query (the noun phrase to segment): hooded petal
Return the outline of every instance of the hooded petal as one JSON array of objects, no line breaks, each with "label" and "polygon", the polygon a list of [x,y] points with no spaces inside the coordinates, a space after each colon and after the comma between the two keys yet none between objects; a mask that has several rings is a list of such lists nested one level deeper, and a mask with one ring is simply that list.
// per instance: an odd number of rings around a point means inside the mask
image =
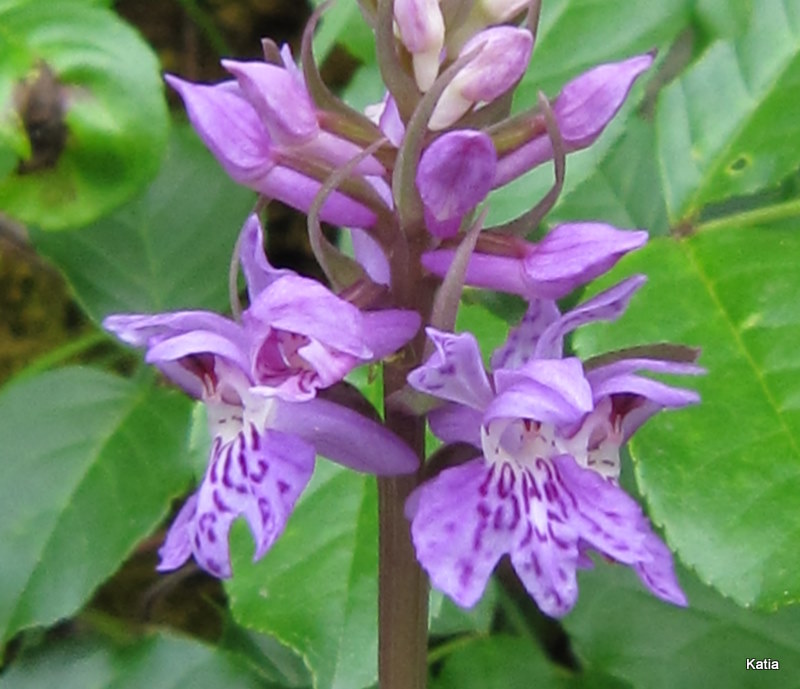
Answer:
[{"label": "hooded petal", "polygon": [[229,175],[237,182],[249,186],[256,185],[275,164],[272,152],[272,142],[257,113],[233,81],[211,86],[194,84],[168,74],[164,78],[179,94],[183,100],[192,125],[206,145]]},{"label": "hooded petal", "polygon": [[300,437],[315,447],[317,453],[331,460],[358,471],[380,475],[412,473],[419,467],[419,460],[413,451],[394,434],[381,425],[344,406],[318,398],[301,402],[278,401],[270,418],[271,427]]},{"label": "hooded petal", "polygon": [[408,377],[409,384],[416,389],[442,399],[460,403],[482,411],[489,403],[494,395],[485,372],[477,342],[472,334],[466,333],[456,335],[439,331],[433,328],[427,328],[426,332],[436,348],[434,354],[421,366],[411,372]]},{"label": "hooded petal", "polygon": [[524,260],[525,272],[532,286],[530,295],[558,299],[607,271],[625,254],[644,245],[648,237],[647,232],[619,230],[604,223],[585,222],[581,223],[567,223],[557,226],[540,242],[536,244]]},{"label": "hooded petal", "polygon": [[[364,359],[369,359],[372,353],[365,343],[364,328],[361,312],[353,305],[338,297],[317,281],[296,275],[287,275],[274,282],[269,289],[260,293],[243,315],[244,326],[254,332],[268,332],[265,328],[280,330],[305,336],[318,341],[333,349]],[[262,345],[258,340],[256,346]]]},{"label": "hooded petal", "polygon": [[235,77],[241,90],[258,114],[264,127],[268,130],[271,138],[277,143],[283,145],[296,145],[304,143],[315,136],[319,131],[316,110],[304,85],[295,75],[282,67],[261,61],[244,62],[229,60],[223,60],[221,65]]},{"label": "hooded petal", "polygon": [[445,593],[463,607],[471,607],[478,601],[496,564],[502,555],[510,550],[520,523],[520,506],[516,496],[508,496],[504,483],[501,495],[494,469],[487,466],[480,458],[446,470],[411,493],[406,504],[406,515],[411,521],[411,535],[419,562],[428,573],[434,586]]},{"label": "hooded petal", "polygon": [[451,236],[457,232],[462,217],[484,199],[490,190],[496,164],[496,153],[490,136],[475,130],[459,130],[445,133],[428,146],[423,153],[417,169],[416,184],[429,215],[428,229],[437,237]]}]

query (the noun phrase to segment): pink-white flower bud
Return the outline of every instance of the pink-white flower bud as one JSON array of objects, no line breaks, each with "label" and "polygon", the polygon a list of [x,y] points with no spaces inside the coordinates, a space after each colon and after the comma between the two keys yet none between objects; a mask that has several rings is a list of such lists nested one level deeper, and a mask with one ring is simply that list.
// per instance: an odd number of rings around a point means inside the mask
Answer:
[{"label": "pink-white flower bud", "polygon": [[444,45],[445,31],[444,22],[438,0],[396,0],[394,4],[394,14],[400,39],[407,50],[411,53],[415,78],[420,90],[424,92],[428,90],[435,80],[438,73],[441,54]]},{"label": "pink-white flower bud", "polygon": [[491,102],[513,87],[523,75],[529,62],[533,44],[533,36],[528,30],[509,26],[497,26],[480,32],[467,42],[459,54],[465,55],[477,49],[477,55],[453,80],[444,91],[435,108],[429,123],[429,129],[436,130],[444,129],[457,121],[476,104]]}]

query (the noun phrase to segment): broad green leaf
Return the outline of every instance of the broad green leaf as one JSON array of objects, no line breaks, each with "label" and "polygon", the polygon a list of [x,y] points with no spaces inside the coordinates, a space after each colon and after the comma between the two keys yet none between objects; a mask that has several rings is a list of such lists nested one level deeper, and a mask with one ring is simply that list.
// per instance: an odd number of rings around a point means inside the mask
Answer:
[{"label": "broad green leaf", "polygon": [[431,689],[567,689],[624,689],[631,686],[621,680],[594,672],[573,673],[550,662],[532,640],[505,635],[477,638],[465,644],[446,658],[441,671],[431,682]]},{"label": "broad green leaf", "polygon": [[599,160],[594,170],[579,184],[564,194],[548,220],[552,221],[578,221],[588,219],[600,219],[621,228],[636,228],[649,230],[652,235],[663,234],[669,229],[655,153],[655,137],[653,124],[638,117],[629,117],[626,121],[626,129],[610,148],[606,156]]},{"label": "broad green leaf", "polygon": [[712,35],[723,38],[731,38],[741,36],[746,30],[751,20],[753,10],[754,0],[696,0],[696,13],[703,27]]},{"label": "broad green leaf", "polygon": [[189,416],[189,403],[182,396],[145,384],[137,384],[103,372],[82,368],[66,368],[22,381],[5,389],[0,396],[0,436],[4,443],[3,461],[0,465],[0,598],[0,639],[6,639],[20,629],[34,625],[48,625],[75,612],[99,584],[117,569],[139,540],[151,532],[169,510],[171,500],[184,488],[191,474],[182,457]]},{"label": "broad green leaf", "polygon": [[104,640],[69,640],[31,654],[14,663],[0,681],[0,689],[40,689],[44,687],[57,687],[61,689],[187,689],[265,689],[278,686],[265,681],[241,658],[195,641],[166,635],[154,635],[134,643],[119,644]]},{"label": "broad green leaf", "polygon": [[515,97],[520,106],[530,107],[536,104],[538,90],[553,98],[568,80],[598,64],[622,59],[658,48],[664,48],[684,27],[689,14],[689,0],[667,0],[660,2],[643,2],[639,0],[552,0],[542,3],[542,16],[530,66]]},{"label": "broad green leaf", "polygon": [[[344,2],[333,2],[323,14],[319,27],[314,37],[315,56],[320,65],[326,59],[334,47],[338,43],[352,55],[364,63],[370,63],[375,61],[375,50],[374,35],[361,14],[358,4],[355,0],[348,0]],[[312,0],[315,7],[321,4],[321,0]]]},{"label": "broad green leaf", "polygon": [[[598,562],[594,570],[581,574],[579,599],[575,609],[563,621],[572,639],[573,648],[581,660],[629,682],[631,686],[652,689],[681,689],[685,687],[703,687],[707,689],[787,688],[797,686],[797,668],[800,664],[800,608],[794,607],[770,614],[741,608],[701,583],[688,572],[679,572],[680,579],[689,599],[689,608],[674,607],[652,596],[630,570],[622,566]],[[747,658],[779,660],[780,671],[756,671],[747,669]]]},{"label": "broad green leaf", "polygon": [[636,464],[637,481],[656,523],[663,525],[669,544],[676,548],[682,560],[697,570],[701,578],[743,605],[771,608],[800,600],[800,549],[793,546],[800,538],[800,371],[797,365],[797,343],[800,339],[800,272],[796,269],[800,248],[798,220],[772,226],[709,230],[682,241],[659,239],[627,259],[602,285],[634,271],[647,273],[649,282],[634,298],[627,314],[619,322],[581,328],[573,343],[582,356],[630,345],[668,340],[703,347],[700,363],[708,369],[707,376],[679,382],[698,389],[703,399],[699,406],[658,416],[637,433],[630,448]]},{"label": "broad green leaf", "polygon": [[[14,81],[32,86],[47,68],[57,80],[45,89],[52,106],[46,121],[65,123],[67,134],[62,150],[55,144],[52,159],[23,174],[15,171],[0,180],[0,208],[21,221],[54,230],[86,224],[130,198],[155,174],[166,143],[167,113],[156,56],[145,42],[111,10],[77,0],[61,0],[57,3],[40,0],[21,0],[0,5],[0,30],[26,49],[26,63],[15,62]],[[14,122],[20,136],[25,134],[21,117]],[[7,110],[8,103],[0,103],[0,109]]]},{"label": "broad green leaf", "polygon": [[758,4],[747,32],[735,42],[716,42],[691,69],[664,90],[659,99],[657,110],[658,149],[667,206],[672,223],[694,216],[709,202],[754,192],[776,184],[800,164],[800,147],[790,144],[800,138],[800,102],[795,95],[800,89],[800,5],[794,0],[772,0]]},{"label": "broad green leaf", "polygon": [[256,564],[249,563],[253,550],[252,539],[244,524],[237,524],[232,531],[233,578],[226,584],[234,617],[243,626],[272,635],[299,653],[314,675],[314,686],[320,689],[358,689],[374,682],[377,676],[377,500],[374,479],[343,470],[324,460],[319,460],[313,479],[288,523],[285,532],[267,555]]},{"label": "broad green leaf", "polygon": [[228,270],[235,240],[253,202],[252,193],[231,182],[189,129],[175,128],[163,167],[158,176],[145,193],[118,211],[85,228],[62,233],[33,232],[33,240],[38,249],[62,269],[83,306],[97,320],[112,312],[154,312],[172,309],[195,308],[222,309],[228,302]]}]

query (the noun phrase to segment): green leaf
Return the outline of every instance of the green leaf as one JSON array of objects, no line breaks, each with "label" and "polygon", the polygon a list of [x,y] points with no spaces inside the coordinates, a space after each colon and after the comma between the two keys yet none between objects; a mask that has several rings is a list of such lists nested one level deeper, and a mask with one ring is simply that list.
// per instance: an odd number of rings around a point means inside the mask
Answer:
[{"label": "green leaf", "polygon": [[[46,89],[46,98],[52,105],[45,120],[53,123],[64,122],[67,132],[62,148],[52,137],[52,157],[24,174],[15,172],[0,180],[0,207],[16,219],[52,230],[86,224],[130,198],[156,173],[164,148],[167,130],[167,111],[156,56],[138,34],[108,9],[77,0],[64,0],[54,3],[43,0],[20,0],[0,5],[1,31],[26,48],[26,63],[15,63],[14,80],[31,87],[47,68],[56,78]],[[14,120],[20,135],[24,135],[22,119]],[[9,105],[0,103],[5,111]]]},{"label": "green leaf", "polygon": [[655,134],[653,124],[638,117],[628,117],[625,131],[611,146],[607,155],[599,160],[593,172],[584,178],[582,182],[564,194],[548,220],[552,222],[579,221],[589,218],[597,218],[621,228],[637,228],[650,230],[651,236],[667,233],[668,227],[667,217],[655,155]]},{"label": "green leaf", "polygon": [[62,233],[33,232],[32,238],[38,250],[58,265],[64,272],[82,305],[96,321],[112,312],[155,312],[173,309],[194,308],[222,309],[228,302],[228,269],[235,240],[253,202],[253,193],[236,185],[229,179],[191,131],[185,128],[175,128],[166,159],[158,177],[144,194],[118,211],[86,228]]},{"label": "green leaf", "polygon": [[279,540],[260,562],[249,563],[253,550],[252,538],[243,523],[236,524],[232,532],[232,554],[235,575],[226,584],[234,617],[243,626],[272,635],[299,653],[314,675],[314,686],[320,689],[355,689],[370,685],[377,677],[377,499],[374,479],[353,473],[322,460],[317,463],[314,476]]},{"label": "green leaf", "polygon": [[659,99],[657,110],[658,149],[666,200],[672,223],[696,215],[706,203],[753,192],[778,183],[800,164],[800,147],[786,144],[800,137],[800,101],[794,96],[800,88],[800,6],[793,0],[775,0],[758,4],[747,33],[735,42],[716,42],[690,70],[664,90]]},{"label": "green leaf", "polygon": [[[338,43],[352,55],[364,63],[370,63],[375,62],[375,45],[374,36],[371,29],[367,24],[362,15],[356,0],[348,0],[344,2],[335,2],[328,7],[322,16],[319,28],[314,37],[315,58],[321,64],[325,61],[334,47]],[[316,7],[321,4],[321,0],[313,0],[312,4]]]},{"label": "green leaf", "polygon": [[478,638],[447,656],[441,671],[431,683],[431,689],[532,689],[578,688],[583,687],[594,689],[624,689],[630,685],[620,680],[594,672],[576,674],[555,665],[546,658],[539,647],[534,645],[531,640],[504,635],[496,635],[485,638]]},{"label": "green leaf", "polygon": [[[701,583],[689,573],[679,572],[680,578],[689,599],[689,608],[677,608],[650,595],[631,571],[622,566],[598,562],[594,569],[580,576],[580,595],[575,610],[563,620],[575,650],[583,661],[630,682],[631,686],[653,689],[674,689],[680,687],[703,687],[710,689],[788,687],[797,685],[796,669],[800,664],[800,647],[797,631],[800,626],[800,607],[789,608],[770,614],[740,608]],[[779,660],[780,671],[747,671],[747,658]]]},{"label": "green leaf", "polygon": [[682,241],[659,239],[627,259],[598,288],[636,270],[648,274],[649,281],[619,322],[582,328],[573,342],[582,356],[626,346],[668,340],[703,347],[700,363],[708,369],[708,375],[679,383],[699,389],[703,400],[698,407],[662,414],[637,433],[631,446],[639,485],[656,523],[663,525],[668,539],[683,561],[695,568],[703,579],[741,604],[770,608],[800,600],[800,550],[792,546],[800,540],[800,370],[797,365],[797,343],[800,339],[800,273],[797,269],[800,244],[797,219],[765,227],[706,231]]},{"label": "green leaf", "polygon": [[666,46],[685,27],[690,3],[686,0],[667,0],[660,2],[646,3],[639,0],[555,0],[542,3],[542,17],[530,66],[515,96],[516,103],[525,108],[536,104],[538,90],[554,97],[568,80],[600,63],[614,61]]},{"label": "green leaf", "polygon": [[696,0],[696,12],[701,22],[710,33],[722,38],[737,37],[741,36],[746,30],[753,14],[753,0]]},{"label": "green leaf", "polygon": [[32,654],[15,663],[0,680],[0,689],[40,689],[44,687],[58,687],[64,689],[112,688],[117,689],[218,689],[264,689],[277,686],[267,683],[240,658],[194,641],[166,635],[154,635],[135,643],[119,644],[98,640],[70,640]]},{"label": "green leaf", "polygon": [[4,460],[0,466],[0,561],[0,639],[7,639],[18,630],[33,625],[46,625],[74,613],[101,582],[114,572],[137,544],[166,516],[172,499],[185,487],[192,473],[181,459],[189,415],[189,402],[180,395],[90,369],[68,368],[28,379],[5,389],[0,396],[0,436],[4,443]]}]

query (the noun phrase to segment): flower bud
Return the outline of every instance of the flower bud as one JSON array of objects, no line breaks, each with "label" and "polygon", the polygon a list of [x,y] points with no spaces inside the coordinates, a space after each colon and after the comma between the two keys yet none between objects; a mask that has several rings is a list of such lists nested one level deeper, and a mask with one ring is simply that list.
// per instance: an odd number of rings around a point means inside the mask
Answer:
[{"label": "flower bud", "polygon": [[487,29],[477,34],[465,44],[459,55],[463,56],[477,49],[477,55],[453,80],[444,91],[435,108],[429,123],[430,130],[440,130],[454,123],[476,104],[491,102],[513,87],[524,74],[530,58],[533,42],[532,34],[527,30],[509,26],[499,26]]},{"label": "flower bud", "polygon": [[490,137],[482,132],[471,130],[459,130],[443,134],[424,151],[417,170],[416,183],[425,208],[426,225],[433,235],[443,238],[455,235],[458,231],[462,217],[484,199],[491,188],[496,166],[496,154]]},{"label": "flower bud", "polygon": [[[580,75],[568,83],[554,101],[553,110],[566,151],[571,152],[588,147],[597,139],[623,104],[636,79],[652,65],[653,57],[649,53],[618,62],[600,65]],[[501,186],[553,157],[553,151],[550,137],[543,131],[499,161],[494,187]]]},{"label": "flower bud", "polygon": [[401,41],[411,54],[416,82],[422,92],[427,91],[435,80],[438,73],[441,53],[444,44],[445,30],[443,17],[437,0],[396,0],[394,4],[394,13]]}]

